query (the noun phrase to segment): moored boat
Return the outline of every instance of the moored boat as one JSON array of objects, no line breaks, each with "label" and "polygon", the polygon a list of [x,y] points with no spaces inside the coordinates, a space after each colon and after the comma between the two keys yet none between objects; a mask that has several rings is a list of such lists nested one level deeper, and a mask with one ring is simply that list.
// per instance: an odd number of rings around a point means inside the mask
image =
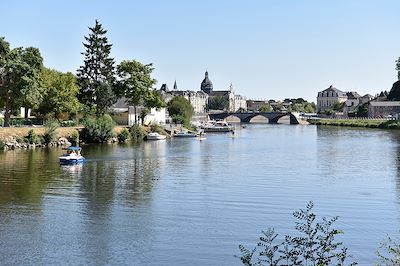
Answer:
[{"label": "moored boat", "polygon": [[234,127],[230,125],[225,121],[209,121],[203,128],[204,132],[211,132],[215,133],[220,132],[230,132],[234,131]]},{"label": "moored boat", "polygon": [[197,135],[199,134],[189,132],[187,131],[182,130],[177,132],[174,135],[174,137],[187,138],[191,138],[199,136]]},{"label": "moored boat", "polygon": [[156,132],[152,132],[147,135],[147,140],[162,140],[166,139],[166,136],[164,135],[162,135]]},{"label": "moored boat", "polygon": [[66,153],[59,157],[59,160],[60,164],[72,164],[83,163],[85,159],[81,154],[81,147],[71,146],[70,147],[64,148],[62,149],[66,151]]}]

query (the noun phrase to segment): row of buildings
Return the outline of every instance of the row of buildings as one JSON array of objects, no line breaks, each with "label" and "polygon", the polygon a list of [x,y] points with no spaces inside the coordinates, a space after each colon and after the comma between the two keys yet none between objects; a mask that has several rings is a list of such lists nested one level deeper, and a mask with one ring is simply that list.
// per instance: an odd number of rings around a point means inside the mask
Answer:
[{"label": "row of buildings", "polygon": [[[209,105],[210,101],[215,97],[222,97],[228,104],[228,108],[224,111],[235,112],[239,110],[247,110],[247,106],[246,97],[236,94],[231,83],[229,90],[214,90],[212,81],[210,79],[207,70],[203,79],[200,85],[200,90],[179,90],[175,80],[172,91],[168,88],[167,84],[162,84],[161,88],[158,91],[167,104],[174,96],[181,96],[185,98],[189,101],[193,108],[195,115],[200,116],[214,110],[210,110]],[[135,120],[142,122],[138,117],[142,109],[141,107],[137,108],[136,113],[133,108],[130,107],[124,98],[117,100],[117,102],[112,108],[114,112],[113,118],[120,124],[125,124],[132,125]],[[169,119],[165,108],[158,110],[152,108],[146,117],[144,123],[164,123]]]},{"label": "row of buildings", "polygon": [[197,91],[193,90],[179,90],[175,81],[173,88],[173,90],[169,90],[168,86],[165,84],[162,85],[159,92],[167,104],[173,97],[177,96],[181,96],[187,99],[191,104],[196,114],[202,114],[206,113],[210,111],[209,104],[210,100],[215,97],[222,97],[229,103],[226,111],[233,112],[240,110],[247,110],[246,97],[236,94],[231,83],[229,90],[213,90],[213,84],[208,75],[208,71],[206,71],[205,76],[200,86],[200,90]]},{"label": "row of buildings", "polygon": [[362,115],[374,118],[380,118],[393,116],[397,116],[400,112],[400,101],[387,100],[387,94],[382,93],[379,95],[373,96],[369,94],[366,94],[362,96],[355,91],[349,91],[345,92],[338,89],[332,85],[323,91],[318,92],[317,99],[317,113],[323,113],[328,110],[336,109],[339,107],[342,114],[345,117],[353,116],[361,107],[368,112]]}]

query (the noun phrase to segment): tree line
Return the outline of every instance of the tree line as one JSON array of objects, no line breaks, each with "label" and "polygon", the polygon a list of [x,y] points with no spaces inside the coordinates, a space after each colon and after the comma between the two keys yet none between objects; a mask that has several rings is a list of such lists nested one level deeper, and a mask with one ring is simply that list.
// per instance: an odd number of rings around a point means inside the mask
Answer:
[{"label": "tree line", "polygon": [[108,42],[107,31],[97,19],[94,26],[89,28],[89,35],[84,37],[83,63],[79,68],[76,75],[70,72],[64,73],[44,66],[42,57],[38,48],[32,47],[22,48],[24,47],[11,48],[9,44],[4,37],[0,37],[0,107],[4,109],[4,127],[10,126],[10,117],[18,111],[20,107],[25,107],[24,117],[28,119],[28,109],[32,110],[37,117],[48,119],[65,119],[76,117],[78,113],[88,116],[94,116],[99,117],[106,113],[113,104],[121,97],[125,97],[128,103],[134,107],[135,113],[135,122],[137,122],[136,110],[139,105],[148,108],[160,108],[165,106],[163,99],[153,88],[157,81],[151,77],[153,69],[152,64],[144,64],[135,60],[124,60],[117,65],[111,55],[112,44]]}]

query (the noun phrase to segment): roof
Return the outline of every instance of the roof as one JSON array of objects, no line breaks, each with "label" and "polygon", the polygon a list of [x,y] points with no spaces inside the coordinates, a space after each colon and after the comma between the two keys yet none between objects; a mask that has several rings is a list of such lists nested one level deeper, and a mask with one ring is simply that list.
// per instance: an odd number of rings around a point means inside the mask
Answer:
[{"label": "roof", "polygon": [[227,90],[229,91],[211,91],[209,95],[212,96],[224,96],[229,95],[231,91]]},{"label": "roof", "polygon": [[321,92],[321,93],[330,91],[334,91],[334,92],[338,93],[339,96],[342,96],[347,97],[346,93],[336,88],[332,85],[326,89],[322,91]]},{"label": "roof", "polygon": [[365,95],[361,97],[363,98],[373,98],[373,96],[369,94],[365,94]]},{"label": "roof", "polygon": [[79,151],[81,150],[81,147],[74,146],[70,146],[70,147],[63,148],[63,150],[66,150]]},{"label": "roof", "polygon": [[388,107],[400,107],[400,101],[371,101],[370,104],[371,106],[375,106],[375,107],[379,106]]},{"label": "roof", "polygon": [[346,94],[349,100],[350,99],[357,99],[361,97],[362,96],[358,94],[358,93],[354,91],[352,92],[347,92]]}]

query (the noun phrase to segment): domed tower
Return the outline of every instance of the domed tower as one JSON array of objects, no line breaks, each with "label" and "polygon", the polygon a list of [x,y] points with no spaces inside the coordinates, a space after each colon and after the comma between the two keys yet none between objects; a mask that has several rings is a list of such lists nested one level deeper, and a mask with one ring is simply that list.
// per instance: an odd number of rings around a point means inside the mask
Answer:
[{"label": "domed tower", "polygon": [[206,93],[209,94],[213,91],[213,85],[211,81],[208,76],[208,71],[205,72],[205,77],[202,82],[201,85],[201,90]]}]

